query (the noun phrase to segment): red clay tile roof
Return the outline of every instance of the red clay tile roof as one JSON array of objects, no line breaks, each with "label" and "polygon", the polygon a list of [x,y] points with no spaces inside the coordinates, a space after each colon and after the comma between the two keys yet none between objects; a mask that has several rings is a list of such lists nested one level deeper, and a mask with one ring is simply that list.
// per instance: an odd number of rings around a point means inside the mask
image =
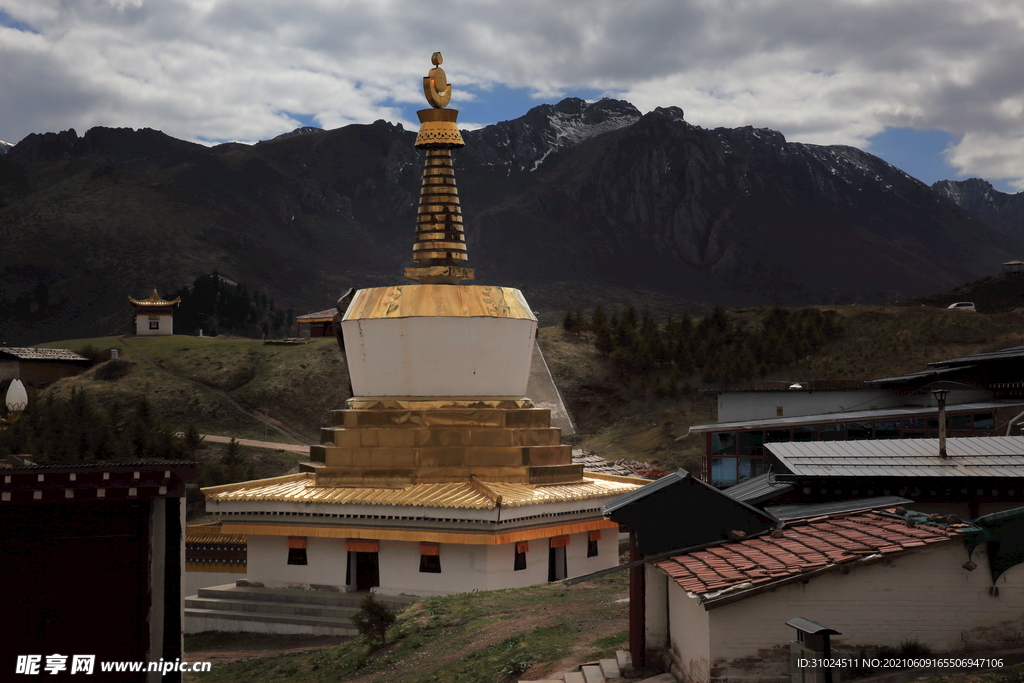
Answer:
[{"label": "red clay tile roof", "polygon": [[781,537],[774,538],[769,534],[685,553],[655,564],[685,590],[697,594],[712,593],[743,584],[765,584],[835,565],[851,562],[870,555],[895,553],[957,538],[972,525],[964,523],[942,524],[917,524],[911,528],[902,518],[879,511],[863,511],[815,518],[794,523],[782,530]]}]

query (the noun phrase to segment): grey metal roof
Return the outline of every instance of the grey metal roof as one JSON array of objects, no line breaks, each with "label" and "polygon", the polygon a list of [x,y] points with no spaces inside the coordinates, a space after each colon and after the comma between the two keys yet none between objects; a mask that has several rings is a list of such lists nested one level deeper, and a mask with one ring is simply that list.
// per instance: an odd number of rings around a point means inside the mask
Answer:
[{"label": "grey metal roof", "polygon": [[983,353],[936,362],[928,363],[928,365],[933,366],[963,365],[969,363],[973,363],[985,361],[1002,360],[1018,358],[1024,358],[1024,346],[1017,346],[993,352]]},{"label": "grey metal roof", "polygon": [[963,365],[953,368],[942,368],[903,375],[866,381],[865,384],[872,385],[901,384],[917,380],[933,378],[937,378],[945,374],[959,372],[974,367],[974,365]]},{"label": "grey metal roof", "polygon": [[784,521],[865,510],[869,510],[892,507],[913,503],[912,500],[898,496],[880,496],[876,497],[819,503],[795,504],[772,506],[765,506],[765,511]]},{"label": "grey metal roof", "polygon": [[789,483],[776,481],[773,472],[768,472],[740,483],[723,490],[726,495],[739,501],[753,505],[790,491],[794,486]]},{"label": "grey metal roof", "polygon": [[0,355],[9,354],[21,360],[47,360],[70,361],[89,361],[86,357],[80,355],[67,349],[38,348],[24,347],[0,347]]},{"label": "grey metal roof", "polygon": [[[763,428],[807,425],[837,422],[852,422],[907,417],[937,415],[938,407],[901,407],[880,409],[818,414],[699,425],[690,427],[690,432],[724,431],[748,428]],[[946,404],[946,413],[956,413],[966,411],[992,410],[1003,407],[1012,406],[1024,407],[1024,403],[1017,401],[993,401],[965,404]]]},{"label": "grey metal roof", "polygon": [[947,439],[947,459],[938,456],[938,439],[908,439],[775,443],[765,444],[765,448],[774,456],[785,471],[776,473],[778,478],[804,477],[1024,477],[1024,437],[968,437]]}]

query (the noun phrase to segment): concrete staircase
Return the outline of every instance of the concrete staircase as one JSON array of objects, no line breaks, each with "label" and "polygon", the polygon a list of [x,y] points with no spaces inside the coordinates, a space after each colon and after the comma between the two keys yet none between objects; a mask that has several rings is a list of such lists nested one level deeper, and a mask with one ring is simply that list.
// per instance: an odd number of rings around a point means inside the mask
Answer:
[{"label": "concrete staircase", "polygon": [[[229,584],[200,589],[196,596],[187,597],[184,604],[185,632],[220,631],[355,636],[358,632],[351,621],[366,593],[362,592],[347,593],[311,590],[265,588]],[[402,609],[417,599],[412,597],[377,596],[379,600],[392,609]]]},{"label": "concrete staircase", "polygon": [[[577,670],[564,672],[555,677],[536,681],[522,681],[518,683],[625,683],[622,672],[632,668],[629,653],[621,650],[616,653],[616,659],[602,659],[598,661],[582,665]],[[653,678],[649,678],[633,683],[668,683],[675,680],[670,674],[662,674]]]}]

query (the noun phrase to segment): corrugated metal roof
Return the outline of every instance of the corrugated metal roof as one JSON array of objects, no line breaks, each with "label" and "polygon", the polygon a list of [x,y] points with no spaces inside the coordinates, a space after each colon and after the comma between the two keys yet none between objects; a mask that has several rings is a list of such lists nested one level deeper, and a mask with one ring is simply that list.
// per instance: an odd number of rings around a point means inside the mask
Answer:
[{"label": "corrugated metal roof", "polygon": [[[203,489],[208,501],[274,501],[320,503],[346,505],[377,505],[472,509],[495,509],[495,501],[469,482],[413,484],[402,488],[362,488],[316,487],[313,473],[299,474]],[[502,497],[501,506],[507,508],[618,496],[638,488],[637,484],[597,479],[584,478],[581,483],[536,486],[534,485],[485,481],[484,486]]]},{"label": "corrugated metal roof", "polygon": [[800,521],[772,534],[688,552],[655,564],[685,590],[691,593],[714,598],[723,591],[754,589],[834,566],[851,563],[869,556],[891,554],[953,540],[975,527],[965,523],[948,524],[931,523],[915,517],[915,526],[908,526],[904,519],[895,515],[876,512],[858,512]]},{"label": "corrugated metal roof", "polygon": [[804,477],[862,476],[867,477],[1024,477],[1024,436],[947,438],[947,459],[938,456],[938,439],[911,439],[778,443],[764,444],[766,448],[787,472],[778,471],[777,476],[784,479],[789,475]]},{"label": "corrugated metal roof", "polygon": [[301,315],[294,318],[297,320],[313,320],[332,319],[337,312],[337,308],[331,308],[325,310]]},{"label": "corrugated metal roof", "polygon": [[0,347],[0,355],[9,354],[21,360],[46,360],[69,361],[88,361],[89,359],[67,349],[39,348],[17,347]]},{"label": "corrugated metal roof", "polygon": [[992,352],[983,353],[941,361],[928,363],[931,366],[937,366],[962,365],[970,363],[1018,358],[1024,358],[1024,346],[1018,346]]},{"label": "corrugated metal roof", "polygon": [[[881,409],[818,414],[799,416],[698,425],[690,427],[690,432],[723,431],[748,428],[765,428],[840,422],[851,422],[921,416],[937,415],[938,407],[902,407]],[[1004,402],[993,401],[965,404],[947,404],[946,409],[948,413],[971,412],[996,409],[1011,406],[1019,406],[1024,407],[1024,403],[1011,401]]]},{"label": "corrugated metal roof", "polygon": [[906,375],[869,380],[864,384],[873,385],[900,384],[924,379],[935,378],[951,373],[959,372],[974,367],[973,365],[967,365],[953,368],[944,368],[907,374]]},{"label": "corrugated metal roof", "polygon": [[912,500],[898,496],[880,496],[876,497],[819,503],[797,504],[770,506],[765,506],[765,511],[784,521],[822,516],[857,511],[887,508],[913,503]]},{"label": "corrugated metal roof", "polygon": [[789,483],[776,481],[773,472],[768,472],[735,485],[723,490],[726,495],[742,502],[754,505],[792,490],[793,485]]}]

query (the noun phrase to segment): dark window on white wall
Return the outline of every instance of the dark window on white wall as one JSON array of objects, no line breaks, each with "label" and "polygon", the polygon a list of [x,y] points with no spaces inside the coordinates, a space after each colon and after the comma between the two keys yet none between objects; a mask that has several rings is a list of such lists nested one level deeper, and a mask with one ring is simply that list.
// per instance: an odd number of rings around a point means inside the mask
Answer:
[{"label": "dark window on white wall", "polygon": [[307,559],[306,548],[307,542],[305,537],[288,537],[287,541],[288,553],[288,559],[287,563],[290,565],[307,565]]},{"label": "dark window on white wall", "polygon": [[528,543],[526,542],[520,542],[515,544],[514,548],[515,552],[514,567],[514,571],[518,571],[527,569],[527,561],[526,554],[529,548]]},{"label": "dark window on white wall", "polygon": [[420,564],[419,571],[422,573],[441,573],[440,555],[420,555]]}]

